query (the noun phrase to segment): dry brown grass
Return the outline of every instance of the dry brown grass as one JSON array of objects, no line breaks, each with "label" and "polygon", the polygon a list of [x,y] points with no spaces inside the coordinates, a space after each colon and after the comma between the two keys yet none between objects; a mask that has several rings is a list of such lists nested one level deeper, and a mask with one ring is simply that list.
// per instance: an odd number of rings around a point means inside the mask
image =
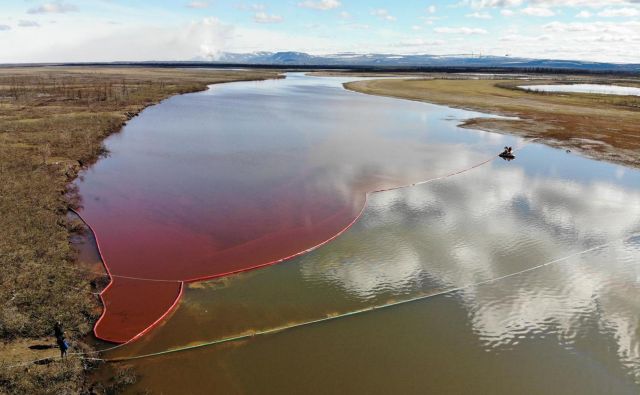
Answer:
[{"label": "dry brown grass", "polygon": [[[549,83],[549,79],[525,81],[502,80],[416,79],[412,80],[398,79],[393,80],[381,80],[359,81],[346,84],[346,88],[359,92],[422,101],[502,115],[519,117],[521,120],[472,119],[464,123],[467,127],[520,135],[529,138],[541,138],[542,142],[553,146],[574,149],[592,158],[603,159],[640,168],[640,97],[581,94],[540,94],[513,88],[518,84]],[[637,78],[622,79],[599,77],[575,77],[571,79],[563,76],[563,83],[570,82],[610,83],[638,86],[640,82]]]},{"label": "dry brown grass", "polygon": [[[77,253],[70,244],[70,236],[79,226],[66,218],[67,209],[76,204],[70,184],[82,167],[90,164],[105,152],[101,143],[105,137],[121,128],[126,121],[146,107],[174,94],[204,90],[208,84],[242,80],[258,80],[278,77],[275,71],[221,71],[129,68],[0,68],[0,302],[0,334],[6,351],[12,347],[14,352],[3,352],[4,365],[15,363],[16,348],[24,348],[28,342],[51,334],[53,321],[63,321],[73,352],[89,348],[82,340],[89,332],[101,309],[95,296],[89,292],[91,278],[74,269]],[[44,365],[29,365],[24,368],[5,370],[0,360],[0,393],[78,393],[86,386],[86,370],[92,366],[78,359]]]}]

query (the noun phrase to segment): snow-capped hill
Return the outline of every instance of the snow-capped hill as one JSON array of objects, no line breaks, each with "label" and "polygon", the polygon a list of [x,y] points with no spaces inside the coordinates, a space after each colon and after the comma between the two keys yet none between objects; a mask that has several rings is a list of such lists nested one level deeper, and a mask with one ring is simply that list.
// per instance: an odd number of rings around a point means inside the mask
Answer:
[{"label": "snow-capped hill", "polygon": [[497,67],[520,68],[544,68],[624,71],[640,72],[640,64],[624,64],[602,63],[583,61],[520,58],[507,56],[485,56],[478,54],[464,54],[442,55],[418,54],[404,55],[389,53],[368,53],[362,54],[349,52],[323,55],[311,55],[303,52],[286,51],[282,52],[223,53],[214,61],[219,63],[256,65],[311,66],[325,66],[364,67],[368,66],[379,67]]}]

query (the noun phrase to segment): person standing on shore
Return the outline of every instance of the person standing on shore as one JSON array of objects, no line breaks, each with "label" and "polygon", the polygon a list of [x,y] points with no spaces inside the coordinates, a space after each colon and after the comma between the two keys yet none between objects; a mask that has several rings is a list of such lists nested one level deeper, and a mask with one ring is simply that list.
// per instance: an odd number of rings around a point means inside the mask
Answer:
[{"label": "person standing on shore", "polygon": [[61,338],[64,339],[64,330],[60,321],[56,321],[54,325],[54,334],[57,340]]},{"label": "person standing on shore", "polygon": [[60,350],[61,354],[61,358],[65,358],[69,346],[65,339],[64,338],[61,338],[57,339],[57,344]]},{"label": "person standing on shore", "polygon": [[60,350],[61,354],[61,358],[65,358],[69,346],[65,339],[64,334],[64,330],[62,325],[60,321],[56,321],[54,325],[54,334],[56,338],[56,342]]}]

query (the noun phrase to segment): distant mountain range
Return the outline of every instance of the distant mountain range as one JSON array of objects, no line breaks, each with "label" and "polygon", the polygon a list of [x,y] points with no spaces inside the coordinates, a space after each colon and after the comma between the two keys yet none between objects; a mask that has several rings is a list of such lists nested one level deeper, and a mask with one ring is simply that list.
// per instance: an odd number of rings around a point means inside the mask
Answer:
[{"label": "distant mountain range", "polygon": [[[452,67],[471,68],[485,67],[492,68],[546,68],[584,70],[640,72],[640,64],[622,64],[580,61],[520,58],[505,56],[451,55],[413,55],[344,53],[325,55],[312,55],[302,52],[255,52],[253,53],[224,53],[214,61],[207,61],[213,63],[281,66],[318,66],[371,67],[424,68]],[[198,61],[206,61],[203,59],[194,59]]]},{"label": "distant mountain range", "polygon": [[375,53],[368,54],[350,53],[343,53],[324,55],[312,55],[307,53],[287,51],[286,52],[221,53],[215,60],[200,58],[184,61],[138,61],[52,63],[0,64],[0,67],[51,65],[141,66],[158,67],[232,68],[249,67],[290,68],[311,69],[316,68],[343,69],[403,71],[486,72],[550,72],[615,73],[640,74],[640,63],[630,64],[565,60],[521,58],[506,56],[482,56],[474,54],[446,55],[406,55]]}]

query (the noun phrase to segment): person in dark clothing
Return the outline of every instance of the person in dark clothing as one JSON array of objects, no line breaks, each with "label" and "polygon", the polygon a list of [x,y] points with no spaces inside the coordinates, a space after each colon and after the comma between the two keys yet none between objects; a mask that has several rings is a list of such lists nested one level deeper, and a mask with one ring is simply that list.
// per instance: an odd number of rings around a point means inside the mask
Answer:
[{"label": "person in dark clothing", "polygon": [[64,339],[64,331],[62,325],[60,321],[56,321],[56,322],[54,325],[54,334],[57,340],[58,339]]},{"label": "person in dark clothing", "polygon": [[61,358],[64,358],[66,356],[69,346],[65,338],[64,334],[64,330],[62,325],[60,321],[56,321],[54,325],[54,333],[56,340],[57,346],[59,347],[61,354]]},{"label": "person in dark clothing", "polygon": [[63,337],[57,339],[57,344],[60,350],[61,354],[61,358],[63,358],[66,356],[68,348],[69,348],[68,344],[64,338]]}]

